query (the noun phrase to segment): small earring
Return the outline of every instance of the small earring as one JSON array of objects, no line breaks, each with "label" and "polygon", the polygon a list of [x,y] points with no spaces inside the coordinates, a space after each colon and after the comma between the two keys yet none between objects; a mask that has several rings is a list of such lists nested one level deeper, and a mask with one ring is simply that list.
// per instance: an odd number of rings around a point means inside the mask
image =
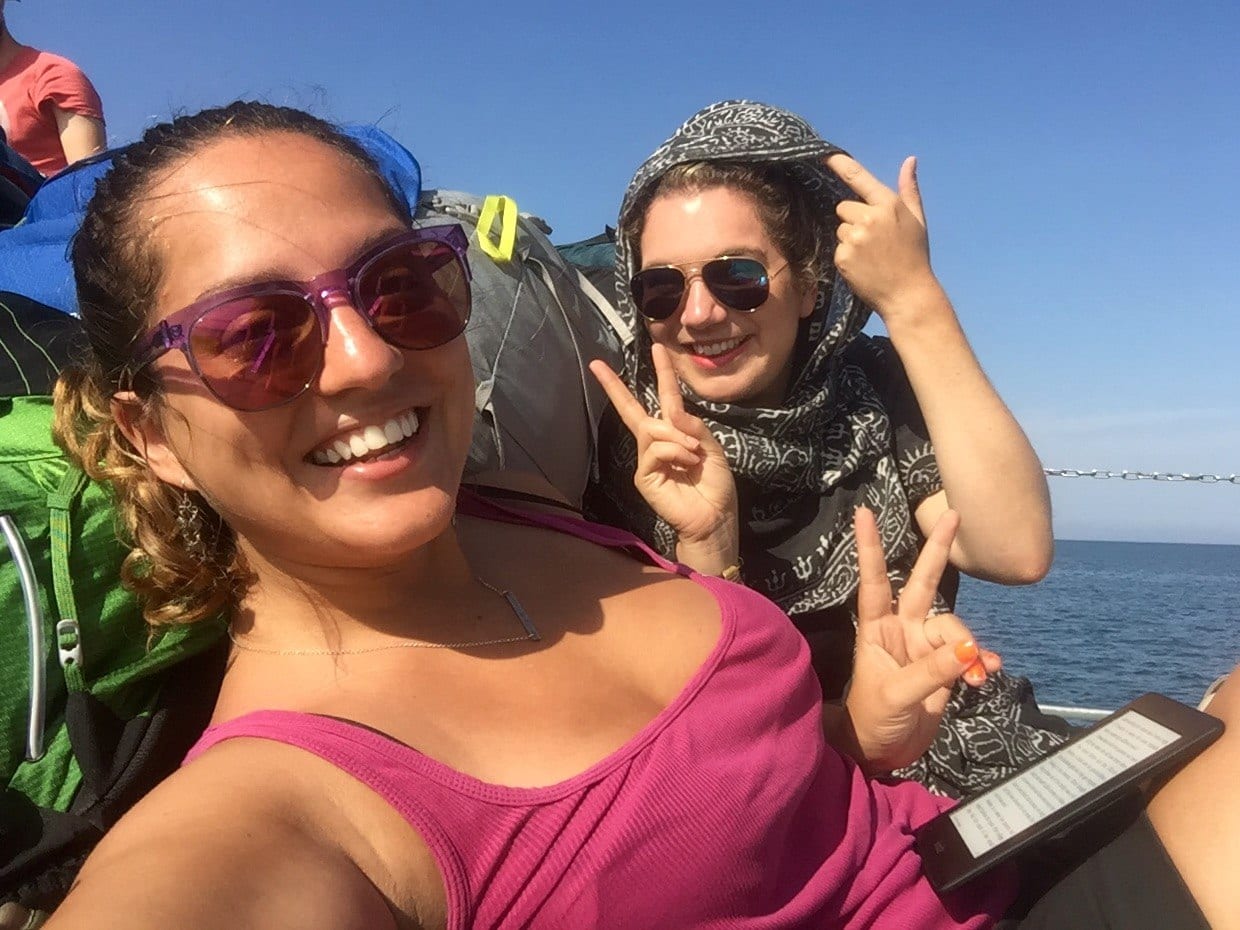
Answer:
[{"label": "small earring", "polygon": [[207,553],[202,537],[203,521],[200,507],[191,499],[190,492],[182,489],[176,512],[176,525],[180,539],[187,553],[195,560],[201,562],[206,560]]}]

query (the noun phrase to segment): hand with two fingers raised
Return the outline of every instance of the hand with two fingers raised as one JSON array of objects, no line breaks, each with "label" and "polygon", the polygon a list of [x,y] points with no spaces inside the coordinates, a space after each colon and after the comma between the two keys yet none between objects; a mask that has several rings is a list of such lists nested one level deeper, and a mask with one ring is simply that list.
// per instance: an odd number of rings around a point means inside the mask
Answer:
[{"label": "hand with two fingers raised", "polygon": [[855,519],[859,572],[857,641],[852,680],[845,703],[863,766],[869,772],[884,772],[907,765],[922,755],[930,746],[956,680],[977,687],[1002,666],[998,654],[979,649],[968,627],[957,617],[948,613],[929,615],[960,519],[950,510],[937,522],[897,600],[893,599],[879,532],[873,513],[859,507]]},{"label": "hand with two fingers raised", "polygon": [[663,346],[656,344],[651,347],[661,410],[659,416],[652,416],[611,368],[599,359],[589,365],[622,420],[637,442],[637,461],[634,484],[654,512],[678,533],[677,559],[704,574],[718,574],[738,562],[739,543],[736,488],[732,472],[723,449],[702,420],[686,411],[671,359]]},{"label": "hand with two fingers raised", "polygon": [[940,297],[942,289],[931,268],[925,217],[916,174],[916,157],[909,156],[901,166],[897,192],[885,185],[849,156],[836,153],[825,162],[858,195],[858,200],[843,200],[836,209],[839,222],[834,262],[837,269],[857,296],[875,309],[888,326],[903,312],[912,313],[925,304],[927,296]]}]

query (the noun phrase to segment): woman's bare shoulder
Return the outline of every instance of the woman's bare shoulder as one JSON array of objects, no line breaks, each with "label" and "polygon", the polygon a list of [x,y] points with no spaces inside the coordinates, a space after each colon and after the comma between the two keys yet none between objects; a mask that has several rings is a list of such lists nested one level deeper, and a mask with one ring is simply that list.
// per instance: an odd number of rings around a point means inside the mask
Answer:
[{"label": "woman's bare shoulder", "polygon": [[174,926],[204,930],[290,926],[336,930],[409,927],[407,920],[398,922],[391,907],[341,840],[324,829],[320,816],[303,801],[312,782],[302,775],[290,747],[256,740],[237,740],[220,744],[180,770],[138,803],[104,838],[87,861],[69,895],[47,926],[53,930],[76,928],[141,930]]}]

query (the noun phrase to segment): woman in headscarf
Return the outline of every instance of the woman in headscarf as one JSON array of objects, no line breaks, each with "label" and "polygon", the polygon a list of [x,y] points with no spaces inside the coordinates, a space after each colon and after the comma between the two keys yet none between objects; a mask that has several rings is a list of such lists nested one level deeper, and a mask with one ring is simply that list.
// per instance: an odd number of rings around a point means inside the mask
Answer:
[{"label": "woman in headscarf", "polygon": [[[636,334],[621,376],[641,406],[626,405],[627,391],[595,366],[625,422],[609,414],[601,432],[599,480],[588,505],[595,517],[624,526],[700,571],[735,574],[786,609],[809,640],[827,699],[842,696],[852,656],[858,579],[851,517],[861,504],[877,513],[894,585],[903,585],[922,540],[949,505],[961,515],[951,564],[971,575],[1004,583],[1036,582],[1049,569],[1052,548],[1048,491],[1039,461],[1024,434],[983,373],[931,265],[914,159],[905,161],[894,192],[789,111],[748,101],[726,101],[696,113],[640,167],[622,202],[617,248],[618,306]],[[1001,676],[980,691],[958,690],[939,741],[907,774],[948,793],[969,793],[1058,743],[1057,734],[1021,722],[1024,683]],[[958,578],[952,573],[940,588],[935,609],[950,609]],[[885,322],[889,339],[861,333],[872,310]],[[657,345],[667,358],[662,392],[651,349]]]}]

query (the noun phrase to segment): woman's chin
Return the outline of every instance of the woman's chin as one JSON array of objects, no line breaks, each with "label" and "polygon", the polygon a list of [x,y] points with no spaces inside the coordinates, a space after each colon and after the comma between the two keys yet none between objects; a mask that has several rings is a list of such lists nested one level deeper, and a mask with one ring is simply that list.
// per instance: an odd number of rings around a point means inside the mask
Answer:
[{"label": "woman's chin", "polygon": [[385,556],[398,559],[431,542],[451,527],[455,511],[455,489],[424,489],[412,500],[397,497],[381,506],[369,507],[350,513],[330,527],[330,536],[369,561],[375,558],[382,562]]},{"label": "woman's chin", "polygon": [[743,406],[756,405],[754,398],[760,394],[760,390],[753,384],[752,379],[729,376],[725,377],[697,379],[695,383],[690,383],[689,387],[704,401],[722,404],[731,404]]},{"label": "woman's chin", "polygon": [[456,485],[449,487],[431,487],[385,499],[374,499],[338,508],[316,504],[317,513],[303,513],[304,522],[292,519],[283,522],[279,533],[263,538],[265,534],[243,539],[242,546],[256,557],[249,559],[255,564],[269,563],[280,572],[300,573],[296,565],[350,569],[381,569],[400,565],[419,549],[432,543],[451,528],[455,510]]},{"label": "woman's chin", "polygon": [[771,374],[764,371],[755,373],[743,372],[731,377],[708,381],[698,393],[703,399],[711,402],[745,407],[771,409],[783,407],[787,392],[787,376],[782,373]]}]

